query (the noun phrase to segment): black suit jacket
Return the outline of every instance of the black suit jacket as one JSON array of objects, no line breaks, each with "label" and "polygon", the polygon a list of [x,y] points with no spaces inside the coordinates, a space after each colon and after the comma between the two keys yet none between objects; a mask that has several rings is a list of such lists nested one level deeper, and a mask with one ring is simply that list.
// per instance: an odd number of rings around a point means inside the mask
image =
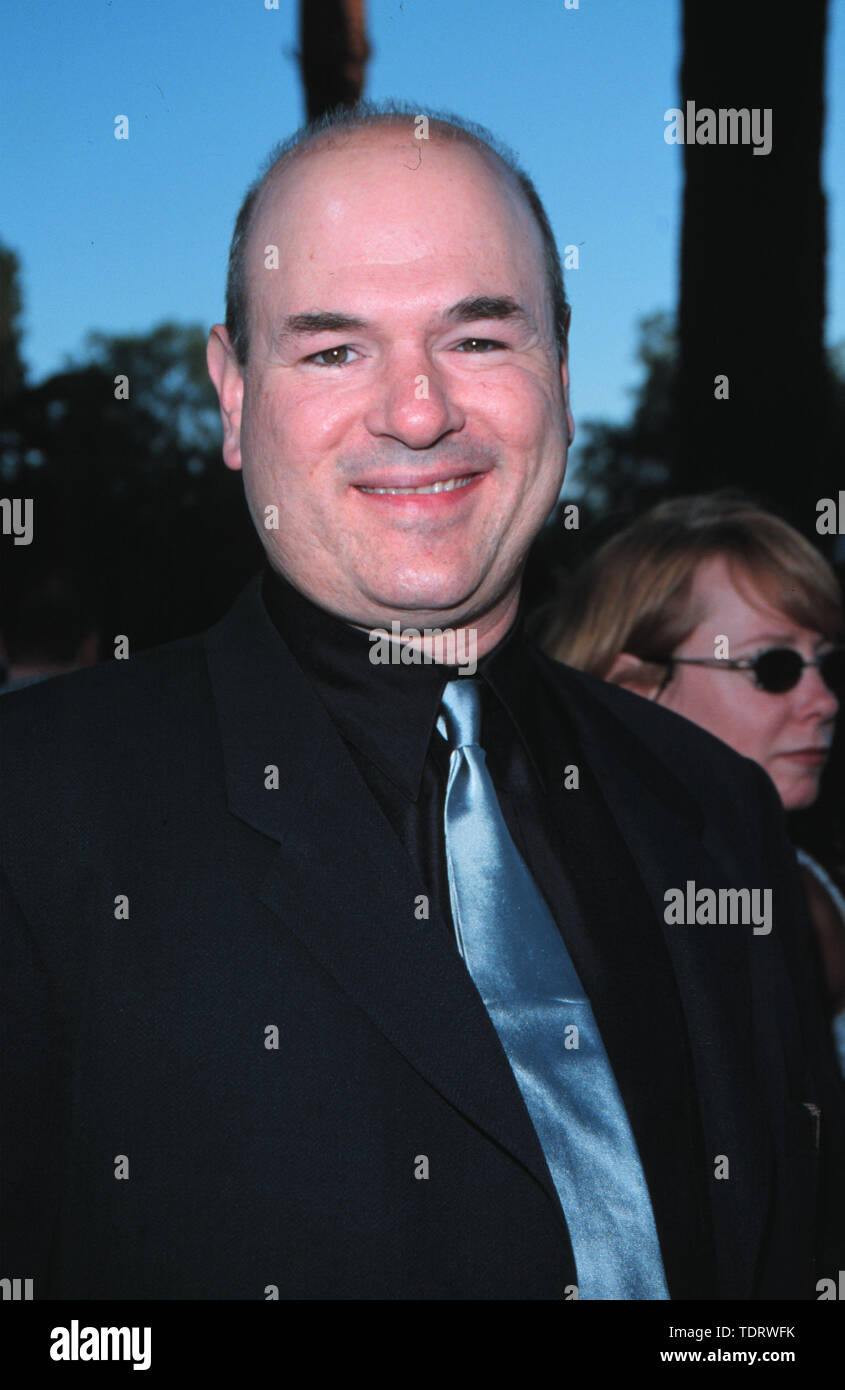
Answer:
[{"label": "black suit jacket", "polygon": [[[0,703],[3,1121],[1,1274],[33,1278],[40,1298],[377,1298],[567,1298],[576,1282],[566,1226],[539,1144],[494,1029],[458,954],[416,907],[423,886],[322,706],[265,614],[257,578],[210,633],[5,697]],[[547,709],[569,716],[606,809],[609,846],[583,842],[579,873],[590,881],[591,931],[578,960],[644,1157],[672,1296],[808,1298],[843,1263],[843,1111],[794,864],[773,787],[762,772],[686,721],[533,653],[525,679],[547,696],[537,712],[536,745],[554,747]],[[772,887],[776,926],[768,937],[741,926],[666,926],[663,892],[690,879],[700,886]],[[703,1189],[713,1246],[682,1250],[674,1224],[676,1192]],[[692,1172],[673,1143],[661,1148],[660,1117],[689,1104],[698,1145]],[[577,846],[577,796],[550,777],[551,818]],[[686,1037],[695,1095],[678,1095],[679,1059],[660,1046],[667,1036]],[[666,1032],[667,1009],[682,1031]],[[698,1281],[691,1260],[708,1263]]]}]

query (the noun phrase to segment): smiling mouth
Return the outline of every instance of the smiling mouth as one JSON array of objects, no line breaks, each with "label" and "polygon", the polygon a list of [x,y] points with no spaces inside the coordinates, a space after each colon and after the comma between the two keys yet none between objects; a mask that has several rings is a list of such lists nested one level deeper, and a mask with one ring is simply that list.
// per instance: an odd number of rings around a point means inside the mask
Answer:
[{"label": "smiling mouth", "polygon": [[357,490],[367,493],[382,495],[418,495],[435,494],[455,490],[466,486],[480,475],[475,473],[459,477],[452,478],[425,486],[415,487],[368,487],[361,485],[357,485]]}]

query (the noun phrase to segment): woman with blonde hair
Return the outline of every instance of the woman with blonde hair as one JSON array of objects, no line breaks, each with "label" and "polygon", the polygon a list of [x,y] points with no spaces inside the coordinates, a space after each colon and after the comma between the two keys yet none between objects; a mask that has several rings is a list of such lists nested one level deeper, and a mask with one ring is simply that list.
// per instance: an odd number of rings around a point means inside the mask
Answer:
[{"label": "woman with blonde hair", "polygon": [[[677,499],[659,504],[608,541],[575,575],[549,622],[541,645],[554,658],[654,700],[699,724],[768,771],[787,812],[809,807],[815,802],[830,750],[840,698],[845,690],[845,629],[841,594],[834,572],[815,548],[787,523],[743,499],[717,493]],[[815,860],[798,850],[809,909],[818,942],[840,1060],[845,1072],[845,901],[839,888]]]}]

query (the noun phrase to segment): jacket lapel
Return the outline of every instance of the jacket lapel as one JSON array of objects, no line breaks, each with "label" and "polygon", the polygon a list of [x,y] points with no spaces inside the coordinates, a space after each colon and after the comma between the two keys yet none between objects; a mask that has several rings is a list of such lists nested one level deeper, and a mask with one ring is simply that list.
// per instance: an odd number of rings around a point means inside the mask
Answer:
[{"label": "jacket lapel", "polygon": [[[206,635],[206,652],[221,735],[229,811],[278,843],[280,848],[264,881],[256,884],[256,896],[302,943],[415,1069],[454,1106],[516,1158],[540,1183],[559,1212],[560,1206],[536,1135],[492,1023],[459,955],[449,945],[446,925],[417,916],[418,898],[425,892],[409,857],[360,776],[332,721],[267,617],[260,596],[260,576],[251,582],[229,614]],[[265,788],[265,768],[279,767],[280,791]]]},{"label": "jacket lapel", "polygon": [[[558,667],[560,689],[566,709],[577,730],[582,749],[636,867],[668,955],[689,1038],[710,1184],[710,1196],[722,1297],[750,1298],[772,1192],[773,1146],[758,1099],[759,1087],[751,1048],[737,1048],[736,1040],[748,1036],[752,1005],[748,950],[760,947],[749,926],[666,925],[664,891],[692,882],[715,889],[740,886],[747,881],[748,863],[743,856],[733,865],[724,833],[719,838],[718,863],[708,847],[715,828],[705,822],[701,806],[662,760],[658,760],[599,699],[592,698],[579,674]],[[715,1180],[716,1160],[721,1154],[729,1160],[731,1178]],[[660,1058],[654,1057],[655,1072],[660,1073]]]}]

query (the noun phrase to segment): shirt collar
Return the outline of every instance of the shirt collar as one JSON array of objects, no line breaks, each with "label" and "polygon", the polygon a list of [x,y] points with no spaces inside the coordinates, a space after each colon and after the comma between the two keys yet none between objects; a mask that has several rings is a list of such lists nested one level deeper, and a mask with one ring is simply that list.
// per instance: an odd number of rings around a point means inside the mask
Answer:
[{"label": "shirt collar", "polygon": [[[268,564],[263,575],[262,598],[269,617],[326,707],[342,737],[376,765],[399,789],[416,801],[419,795],[423,771],[436,724],[445,685],[456,676],[456,668],[433,663],[387,664],[370,660],[376,645],[369,634],[315,604]],[[479,660],[476,673],[486,697],[485,686],[490,688],[506,709],[542,783],[546,785],[538,758],[525,732],[531,727],[530,714],[521,697],[531,658],[523,633],[522,601],[514,623],[494,649]]]}]

